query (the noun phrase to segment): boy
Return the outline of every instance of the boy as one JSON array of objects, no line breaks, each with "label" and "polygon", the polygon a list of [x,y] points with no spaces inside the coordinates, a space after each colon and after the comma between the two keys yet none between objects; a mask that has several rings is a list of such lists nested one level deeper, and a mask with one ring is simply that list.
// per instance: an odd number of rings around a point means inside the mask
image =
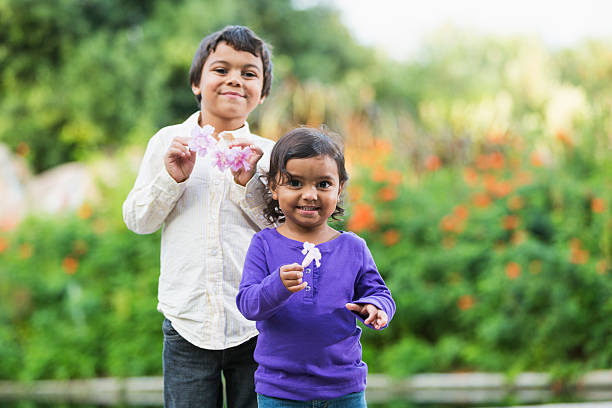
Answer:
[{"label": "boy", "polygon": [[[159,279],[158,310],[164,315],[163,332],[164,403],[166,407],[223,407],[221,373],[225,378],[228,407],[256,407],[253,377],[256,366],[253,356],[257,333],[255,325],[244,318],[237,309],[235,299],[239,287],[244,259],[252,236],[267,225],[262,215],[264,185],[259,179],[266,169],[273,142],[250,133],[246,118],[268,95],[272,78],[272,67],[268,46],[247,27],[229,26],[204,38],[195,54],[190,71],[191,88],[201,108],[181,124],[163,128],[150,139],[134,186],[123,205],[123,217],[128,228],[137,233],[152,233],[163,225],[161,243],[161,271]],[[250,171],[216,170],[208,157],[198,157],[188,147],[191,131],[206,125],[214,126],[218,146],[250,147],[253,152],[249,158]]]}]

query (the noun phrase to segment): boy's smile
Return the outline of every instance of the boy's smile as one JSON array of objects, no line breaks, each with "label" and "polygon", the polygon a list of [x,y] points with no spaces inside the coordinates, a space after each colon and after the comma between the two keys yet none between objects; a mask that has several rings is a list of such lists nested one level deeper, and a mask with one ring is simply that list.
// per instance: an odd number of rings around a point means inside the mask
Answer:
[{"label": "boy's smile", "polygon": [[284,227],[296,232],[312,233],[318,231],[324,231],[328,228],[327,221],[335,211],[342,186],[340,185],[337,164],[331,157],[324,155],[308,158],[295,158],[287,161],[286,168],[291,178],[277,181],[277,187],[273,189],[272,194],[273,199],[277,200],[280,208],[285,216]]},{"label": "boy's smile", "polygon": [[223,41],[217,45],[216,50],[209,55],[203,67],[199,84],[192,84],[193,93],[202,95],[201,106],[202,115],[200,124],[210,124],[220,131],[227,130],[235,130],[243,125],[251,111],[255,109],[264,99],[261,95],[263,86],[263,64],[261,58],[246,51],[238,51]]}]

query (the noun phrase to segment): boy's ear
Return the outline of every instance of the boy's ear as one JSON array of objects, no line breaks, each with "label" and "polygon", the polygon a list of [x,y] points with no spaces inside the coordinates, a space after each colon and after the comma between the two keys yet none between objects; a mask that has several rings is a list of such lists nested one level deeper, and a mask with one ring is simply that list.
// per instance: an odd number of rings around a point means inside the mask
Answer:
[{"label": "boy's ear", "polygon": [[194,95],[199,95],[201,92],[199,85],[192,83],[191,85],[192,91]]},{"label": "boy's ear", "polygon": [[262,96],[260,99],[259,104],[261,104],[265,101],[266,97],[267,96]]}]

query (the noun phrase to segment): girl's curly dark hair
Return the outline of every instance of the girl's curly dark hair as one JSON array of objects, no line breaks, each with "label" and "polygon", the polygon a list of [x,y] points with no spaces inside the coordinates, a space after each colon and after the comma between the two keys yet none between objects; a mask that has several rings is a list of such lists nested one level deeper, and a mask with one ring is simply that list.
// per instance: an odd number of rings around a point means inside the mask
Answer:
[{"label": "girl's curly dark hair", "polygon": [[[345,162],[341,143],[334,141],[337,137],[328,133],[326,129],[317,129],[306,127],[300,127],[289,132],[278,140],[271,153],[269,172],[265,176],[269,187],[265,195],[266,206],[264,210],[264,215],[271,224],[278,222],[284,222],[285,217],[278,205],[278,201],[273,199],[271,190],[276,188],[278,179],[291,178],[286,169],[286,165],[289,160],[295,158],[308,158],[323,155],[331,157],[337,164],[340,185],[344,184],[348,179],[348,174],[345,167]],[[344,210],[338,203],[331,217],[336,220],[344,214]]]}]

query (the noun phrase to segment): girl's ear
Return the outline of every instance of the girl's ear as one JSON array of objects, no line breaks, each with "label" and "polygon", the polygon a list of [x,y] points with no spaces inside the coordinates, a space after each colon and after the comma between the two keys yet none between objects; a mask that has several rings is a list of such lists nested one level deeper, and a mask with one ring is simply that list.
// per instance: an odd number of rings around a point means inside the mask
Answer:
[{"label": "girl's ear", "polygon": [[343,190],[344,186],[344,182],[341,182],[339,187],[338,196],[338,198],[341,194]]},{"label": "girl's ear", "polygon": [[268,187],[271,192],[272,199],[274,200],[278,200],[278,195],[276,191],[276,186],[272,186],[272,183],[268,183]]}]

